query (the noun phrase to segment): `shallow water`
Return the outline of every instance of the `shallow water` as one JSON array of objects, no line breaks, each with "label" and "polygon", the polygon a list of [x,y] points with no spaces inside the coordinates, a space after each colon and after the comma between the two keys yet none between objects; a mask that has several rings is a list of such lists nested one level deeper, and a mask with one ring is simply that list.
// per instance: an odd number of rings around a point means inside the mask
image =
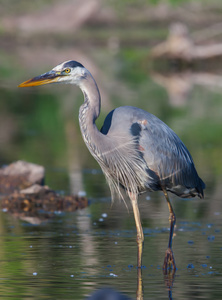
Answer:
[{"label": "shallow water", "polygon": [[[132,212],[129,207],[129,213],[122,203],[115,202],[111,207],[110,199],[99,199],[92,199],[89,207],[74,213],[55,212],[52,218],[44,221],[39,225],[33,225],[5,212],[1,212],[1,233],[0,240],[1,246],[0,255],[1,259],[0,294],[2,298],[25,299],[84,299],[98,288],[110,287],[127,295],[132,299],[136,299],[137,281],[136,254],[136,234]],[[162,265],[169,235],[167,207],[161,194],[156,195],[150,194],[150,200],[146,200],[145,196],[141,199],[140,206],[145,237],[142,274],[144,295],[144,299],[168,299],[218,299],[222,296],[221,279],[222,268],[221,219],[221,211],[213,211],[210,217],[199,217],[201,206],[210,200],[174,200],[175,207],[183,206],[183,211],[178,210],[176,233],[173,242],[173,248],[177,266],[177,270],[174,278],[165,278],[162,271]],[[183,217],[184,211],[192,211],[192,219]]]}]

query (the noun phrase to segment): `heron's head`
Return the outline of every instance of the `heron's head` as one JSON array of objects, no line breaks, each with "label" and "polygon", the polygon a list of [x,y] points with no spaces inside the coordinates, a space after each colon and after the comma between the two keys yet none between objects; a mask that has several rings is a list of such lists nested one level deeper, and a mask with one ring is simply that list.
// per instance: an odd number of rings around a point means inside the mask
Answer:
[{"label": "heron's head", "polygon": [[70,60],[58,65],[50,71],[48,72],[28,80],[20,84],[19,87],[25,87],[42,85],[52,83],[68,83],[73,84],[80,85],[81,80],[85,78],[89,72],[85,69],[83,65],[78,62]]}]

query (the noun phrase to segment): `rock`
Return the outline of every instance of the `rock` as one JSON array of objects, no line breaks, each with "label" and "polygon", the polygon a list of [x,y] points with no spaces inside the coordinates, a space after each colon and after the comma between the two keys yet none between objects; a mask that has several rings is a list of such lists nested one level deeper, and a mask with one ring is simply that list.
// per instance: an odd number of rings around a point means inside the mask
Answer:
[{"label": "rock", "polygon": [[74,211],[88,206],[88,202],[87,198],[83,196],[71,195],[63,196],[47,187],[40,184],[43,182],[45,172],[44,167],[32,163],[28,163],[24,161],[18,161],[0,169],[0,193],[4,195],[1,196],[1,209],[14,215],[14,216],[27,221],[33,224],[39,224],[44,221],[55,215],[55,212],[59,212]]},{"label": "rock", "polygon": [[19,190],[27,188],[34,184],[42,184],[44,179],[45,174],[45,170],[42,166],[32,163],[25,162],[20,160],[0,169],[0,193],[4,194],[8,194],[14,192],[15,190]]}]

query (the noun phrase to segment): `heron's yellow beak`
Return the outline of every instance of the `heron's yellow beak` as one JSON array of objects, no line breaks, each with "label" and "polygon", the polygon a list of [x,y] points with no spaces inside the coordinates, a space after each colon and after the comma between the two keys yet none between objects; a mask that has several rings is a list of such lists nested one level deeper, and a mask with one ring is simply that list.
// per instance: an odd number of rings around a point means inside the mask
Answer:
[{"label": "heron's yellow beak", "polygon": [[58,78],[62,76],[61,72],[55,71],[54,72],[53,70],[36,77],[35,77],[24,82],[17,86],[20,87],[26,87],[37,86],[51,83],[59,81],[58,80]]}]

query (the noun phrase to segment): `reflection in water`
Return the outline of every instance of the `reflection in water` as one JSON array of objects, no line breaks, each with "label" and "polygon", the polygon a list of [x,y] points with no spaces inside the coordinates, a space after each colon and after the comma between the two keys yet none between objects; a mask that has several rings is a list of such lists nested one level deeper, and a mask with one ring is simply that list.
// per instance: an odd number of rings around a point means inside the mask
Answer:
[{"label": "reflection in water", "polygon": [[[174,267],[169,269],[163,268],[164,281],[167,288],[168,297],[170,300],[173,299],[172,296],[173,285],[175,277],[176,269],[176,265],[174,269]],[[136,300],[143,300],[144,298],[144,289],[143,285],[142,268],[137,268],[137,283]],[[175,263],[174,258],[172,263],[176,264]],[[171,255],[173,255],[172,250],[171,251]],[[164,266],[166,266],[168,265],[164,263]],[[166,255],[165,258],[164,262],[165,262],[166,258]],[[147,285],[146,288],[149,288]],[[172,226],[172,221],[171,224]],[[172,240],[171,243],[172,245]],[[168,258],[167,261],[168,263]],[[174,224],[173,225],[174,227]],[[170,241],[169,242],[170,244]]]},{"label": "reflection in water", "polygon": [[[132,299],[128,297],[127,296],[113,289],[109,288],[102,288],[100,289],[95,291],[90,295],[92,296],[87,297],[87,300],[128,300]],[[137,285],[136,296],[136,300],[142,300],[147,298],[144,298],[144,291],[142,273],[142,268],[137,268]],[[166,292],[169,300],[173,299],[172,295],[172,291],[175,273],[175,270],[171,270],[167,275],[164,275],[164,280],[167,288]],[[149,285],[147,285],[146,288],[149,289]]]},{"label": "reflection in water", "polygon": [[159,73],[155,72],[151,72],[151,77],[153,81],[162,86],[165,88],[168,94],[171,105],[176,106],[181,106],[185,105],[186,102],[191,91],[192,87],[193,84],[190,76],[190,72],[188,75],[187,72],[182,73],[164,74]]},{"label": "reflection in water", "polygon": [[[85,212],[79,211],[77,218],[77,226],[79,230],[79,233],[81,237],[81,257],[82,263],[85,267],[85,270],[89,276],[94,276],[98,275],[98,270],[93,267],[98,264],[98,260],[99,258],[96,254],[96,244],[92,235],[91,236],[92,226],[91,221],[88,215],[91,212],[87,208],[83,211]],[[92,282],[91,284],[87,281],[82,283],[85,285],[86,292],[88,289],[92,289],[92,286],[95,286],[96,284]],[[97,298],[93,298],[91,299],[95,299]]]},{"label": "reflection in water", "polygon": [[204,87],[210,90],[214,90],[222,91],[222,75],[215,74],[204,72],[197,72],[199,73],[188,71],[179,72],[165,73],[160,73],[153,71],[151,74],[152,79],[158,84],[165,88],[169,96],[170,103],[174,106],[183,106],[185,105],[194,86],[195,85],[205,86]]},{"label": "reflection in water", "polygon": [[[0,241],[2,245],[0,255],[5,267],[1,269],[2,286],[1,284],[0,295],[5,294],[7,285],[13,279],[13,286],[24,285],[30,282],[29,292],[47,295],[51,298],[66,299],[59,294],[64,290],[70,297],[75,290],[75,299],[84,299],[94,291],[100,288],[111,287],[116,291],[133,299],[164,299],[168,298],[183,299],[189,299],[189,289],[204,299],[208,299],[199,287],[209,290],[218,282],[222,263],[221,256],[221,219],[219,214],[204,222],[199,215],[201,206],[200,202],[178,200],[178,204],[183,207],[183,212],[188,211],[190,220],[195,206],[199,213],[193,215],[193,221],[183,220],[181,213],[178,213],[177,236],[174,245],[174,251],[177,257],[178,275],[174,283],[175,272],[171,269],[166,276],[163,273],[161,265],[166,241],[169,231],[165,229],[166,224],[162,223],[158,212],[150,219],[149,214],[150,204],[156,205],[160,199],[145,201],[146,211],[142,210],[150,222],[144,224],[145,240],[148,247],[144,253],[144,267],[141,269],[131,265],[135,260],[135,232],[131,214],[124,213],[116,203],[112,212],[109,202],[97,201],[86,209],[75,213],[57,215],[47,223],[37,226],[33,226],[24,222],[12,220],[9,215],[1,213],[1,236]],[[99,221],[102,212],[108,212],[108,217],[103,220]],[[25,298],[24,293],[16,291]],[[162,216],[166,213],[163,209]]]},{"label": "reflection in water", "polygon": [[118,292],[113,289],[109,288],[102,288],[93,293],[90,297],[87,298],[87,300],[130,300],[130,298]]},{"label": "reflection in water", "polygon": [[[173,285],[175,277],[176,270],[175,269],[171,269],[167,272],[166,273],[164,269],[163,271],[164,275],[165,286],[166,284],[167,289],[166,291],[170,300],[173,299],[172,296]],[[143,266],[142,268],[138,268],[137,266],[137,285],[136,296],[136,300],[143,300],[144,298],[144,292],[143,279],[142,272]],[[120,294],[116,295],[116,299],[114,296],[113,300],[124,299],[126,298],[118,298]],[[149,289],[149,285],[147,285],[146,288]],[[105,290],[104,291],[105,293]]]},{"label": "reflection in water", "polygon": [[175,277],[176,270],[174,269],[173,269],[169,271],[167,275],[164,270],[164,278],[165,284],[167,288],[168,293],[168,297],[170,300],[174,298],[172,298],[173,294],[172,292],[173,288],[173,285]]}]

